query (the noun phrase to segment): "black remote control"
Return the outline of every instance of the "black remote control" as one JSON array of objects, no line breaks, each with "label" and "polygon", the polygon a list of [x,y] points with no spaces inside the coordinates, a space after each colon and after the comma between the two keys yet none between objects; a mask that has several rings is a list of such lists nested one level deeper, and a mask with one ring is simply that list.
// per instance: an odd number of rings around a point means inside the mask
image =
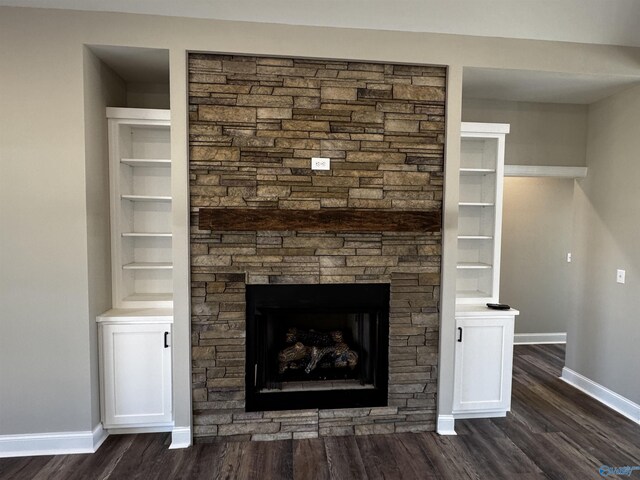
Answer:
[{"label": "black remote control", "polygon": [[512,307],[508,306],[510,305],[504,304],[488,303],[486,304],[488,308],[499,310],[508,310]]}]

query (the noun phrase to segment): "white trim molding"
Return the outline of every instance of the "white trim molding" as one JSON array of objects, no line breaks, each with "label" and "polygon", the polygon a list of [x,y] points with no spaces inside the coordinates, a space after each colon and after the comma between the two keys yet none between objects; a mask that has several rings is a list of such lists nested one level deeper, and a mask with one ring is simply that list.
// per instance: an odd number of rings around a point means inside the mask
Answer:
[{"label": "white trim molding", "polygon": [[91,431],[65,432],[7,435],[0,435],[0,458],[30,456],[71,454],[94,453],[109,435],[100,424]]},{"label": "white trim molding", "polygon": [[584,178],[587,174],[587,167],[552,166],[540,166],[518,165],[504,165],[504,177],[547,177],[570,178]]},{"label": "white trim molding", "polygon": [[436,430],[439,435],[457,435],[455,431],[455,420],[453,415],[439,415],[437,419],[437,426]]},{"label": "white trim molding", "polygon": [[566,332],[558,332],[556,333],[516,333],[514,336],[514,345],[541,344],[566,344],[567,334]]},{"label": "white trim molding", "polygon": [[176,449],[187,448],[191,446],[192,442],[192,436],[190,427],[175,427],[172,431],[172,442],[168,449]]},{"label": "white trim molding", "polygon": [[572,386],[578,389],[629,419],[640,425],[640,406],[632,401],[580,374],[564,366],[560,379]]},{"label": "white trim molding", "polygon": [[108,431],[104,429],[102,424],[100,422],[94,429],[92,433],[93,439],[93,449],[92,453],[95,453],[107,438],[109,435]]},{"label": "white trim molding", "polygon": [[109,434],[143,434],[150,433],[171,432],[173,429],[173,423],[169,424],[161,425],[150,427],[122,427],[108,428],[107,430]]},{"label": "white trim molding", "polygon": [[474,133],[504,134],[508,134],[510,131],[510,124],[498,123],[472,122],[461,122],[461,130],[465,132]]}]

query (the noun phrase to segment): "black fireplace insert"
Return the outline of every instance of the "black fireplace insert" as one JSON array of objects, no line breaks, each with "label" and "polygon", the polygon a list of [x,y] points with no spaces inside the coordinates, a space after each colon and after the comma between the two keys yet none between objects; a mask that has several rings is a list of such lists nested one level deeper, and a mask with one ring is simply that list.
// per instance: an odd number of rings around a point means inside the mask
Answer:
[{"label": "black fireplace insert", "polygon": [[246,411],[252,411],[320,408],[348,408],[387,406],[388,373],[389,284],[328,284],[323,285],[247,285]]}]

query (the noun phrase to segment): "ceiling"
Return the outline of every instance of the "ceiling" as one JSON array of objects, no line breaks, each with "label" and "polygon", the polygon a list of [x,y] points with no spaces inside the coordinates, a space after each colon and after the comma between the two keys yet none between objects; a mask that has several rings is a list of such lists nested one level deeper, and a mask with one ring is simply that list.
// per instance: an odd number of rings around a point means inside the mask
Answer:
[{"label": "ceiling", "polygon": [[[123,12],[278,23],[433,32],[605,44],[614,44],[640,47],[640,0],[180,0],[109,0],[0,0],[0,5],[7,5]],[[463,94],[465,98],[475,98],[531,102],[588,104],[640,83],[640,70],[637,76],[579,75],[546,72],[477,68],[464,68]],[[91,50],[128,83],[168,83],[169,59],[168,50],[107,46],[90,46]]]},{"label": "ceiling", "polygon": [[468,98],[488,99],[529,102],[582,104],[589,104],[624,90],[640,83],[640,71],[638,76],[586,75],[531,71],[477,68],[466,67],[463,74],[463,97]]},{"label": "ceiling", "polygon": [[116,73],[127,83],[156,83],[169,84],[169,51],[164,49],[160,49],[129,47],[98,45],[89,45],[91,51]]},{"label": "ceiling", "polygon": [[[526,102],[584,104],[589,104],[640,83],[640,72],[638,77],[603,75],[583,75],[533,71],[478,68],[466,67],[464,71],[463,84],[463,98],[489,99]],[[144,48],[100,45],[89,45],[90,50],[123,79],[126,83],[169,83],[169,50]]]},{"label": "ceiling", "polygon": [[304,25],[456,34],[632,46],[640,47],[640,0],[179,0],[0,0],[0,5],[149,14],[168,16]]}]

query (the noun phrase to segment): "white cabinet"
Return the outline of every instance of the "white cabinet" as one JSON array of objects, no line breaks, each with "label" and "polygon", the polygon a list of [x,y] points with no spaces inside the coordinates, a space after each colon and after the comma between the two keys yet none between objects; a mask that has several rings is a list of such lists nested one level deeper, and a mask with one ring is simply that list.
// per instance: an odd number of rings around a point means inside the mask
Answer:
[{"label": "white cabinet", "polygon": [[510,130],[509,124],[496,124],[463,122],[461,128],[461,153],[460,176],[458,240],[458,252],[456,302],[461,304],[498,303],[499,288],[503,179],[504,173],[504,154],[505,136]]},{"label": "white cabinet", "polygon": [[485,303],[499,303],[500,261],[505,138],[510,129],[509,124],[471,123],[463,122],[461,128],[461,144],[456,296],[456,328],[453,418],[468,418],[504,416],[510,408],[514,321],[519,312],[513,309],[502,311],[489,309]]},{"label": "white cabinet", "polygon": [[155,427],[160,430],[170,430],[172,426],[171,353],[171,311],[145,309],[140,311],[131,310],[125,311],[112,310],[99,317],[100,359],[102,402],[101,402],[103,426],[107,429],[146,427]]},{"label": "white cabinet", "polygon": [[172,307],[172,262],[170,116],[168,110],[117,108],[107,108],[109,132],[111,224],[112,287],[114,308]]},{"label": "white cabinet", "polygon": [[109,160],[112,285],[112,309],[98,317],[99,329],[101,408],[103,426],[116,432],[166,431],[172,428],[171,349],[171,329],[173,320],[172,235],[172,216],[170,136],[170,114],[167,110],[121,108],[107,108],[109,135]]},{"label": "white cabinet", "polygon": [[471,418],[504,416],[510,409],[514,322],[516,316],[519,312],[515,310],[499,311],[491,310],[484,306],[470,306],[458,306],[456,318],[455,376],[453,413],[455,418]]}]

